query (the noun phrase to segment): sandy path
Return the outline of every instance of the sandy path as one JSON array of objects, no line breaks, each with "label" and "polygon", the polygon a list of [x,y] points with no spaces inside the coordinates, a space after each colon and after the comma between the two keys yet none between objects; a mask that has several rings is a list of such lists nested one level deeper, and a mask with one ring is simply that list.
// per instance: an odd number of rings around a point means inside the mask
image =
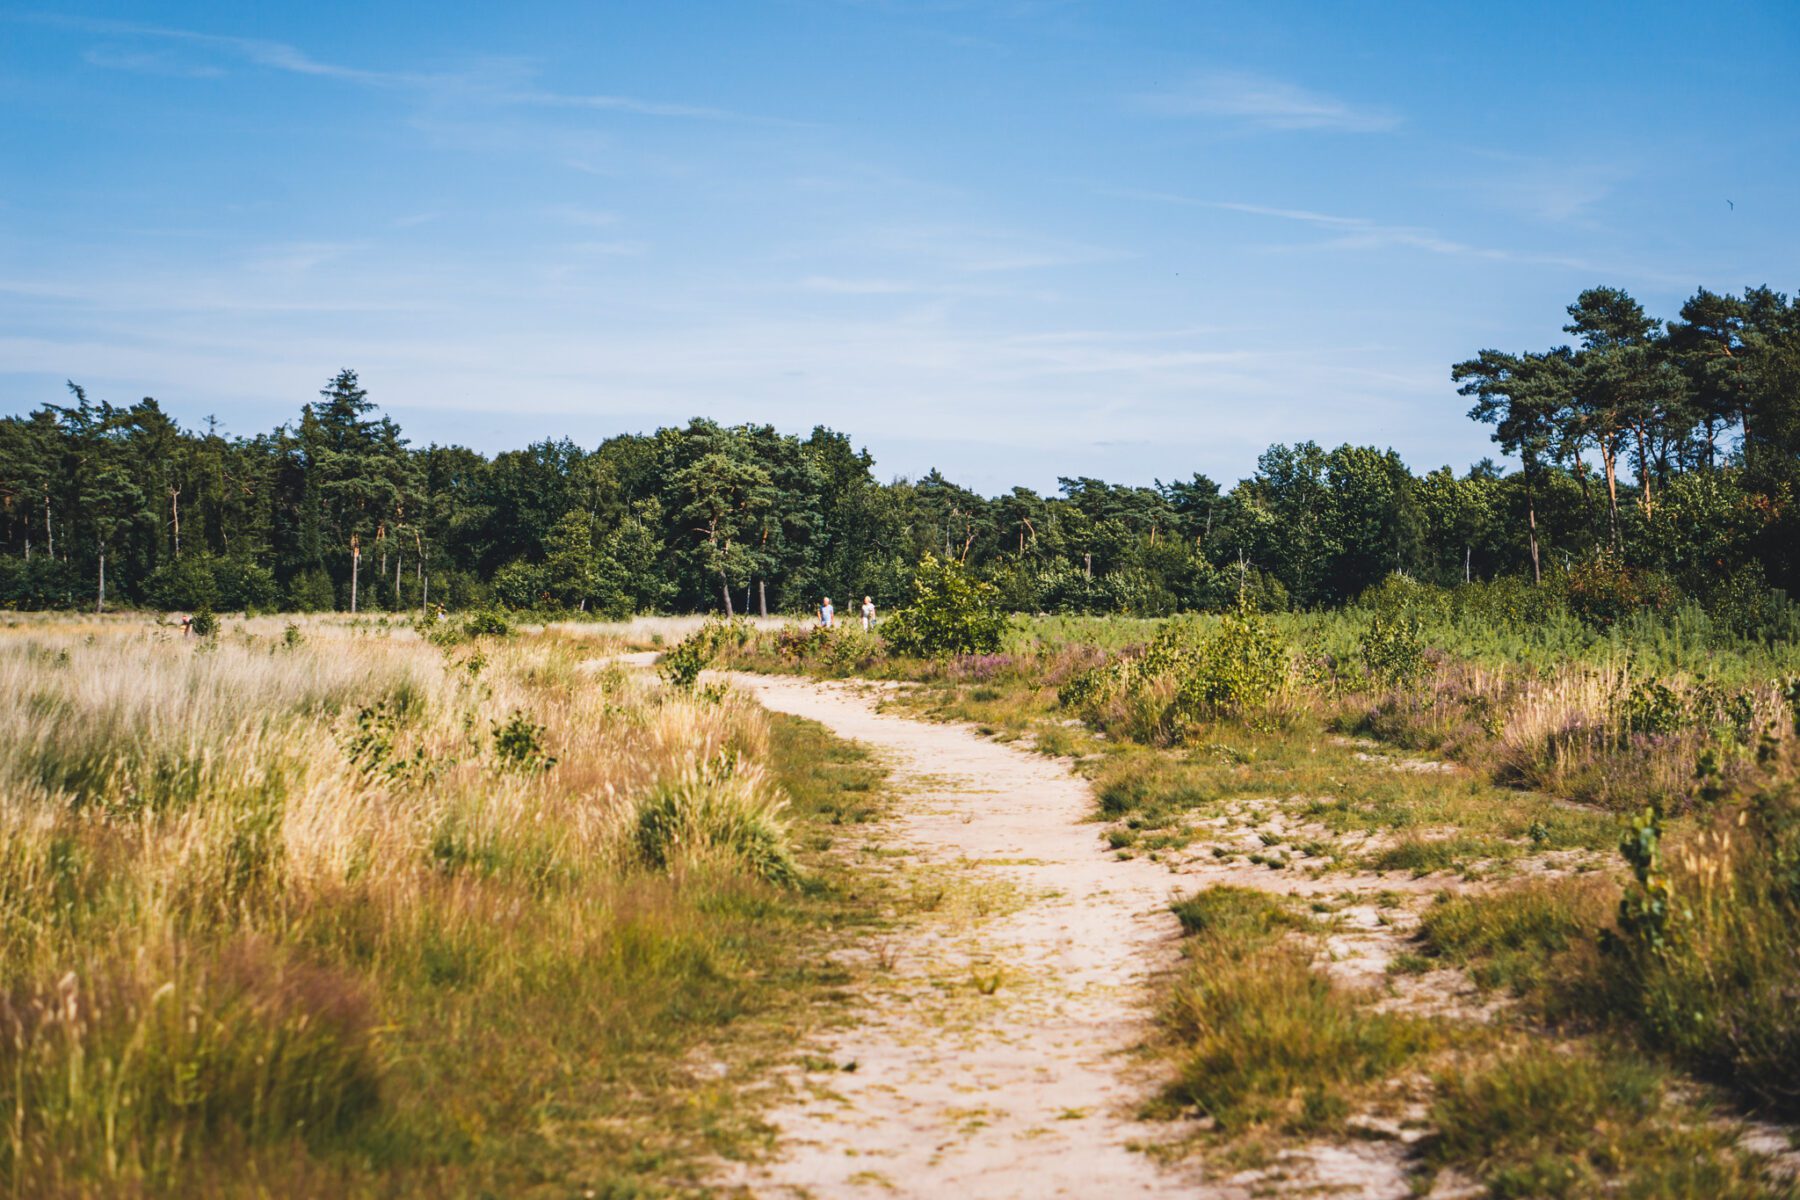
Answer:
[{"label": "sandy path", "polygon": [[1088,787],[1057,761],[981,738],[966,728],[876,712],[878,695],[869,688],[784,677],[737,675],[732,680],[770,709],[811,719],[876,750],[891,769],[895,814],[872,833],[903,868],[906,887],[926,889],[926,912],[877,946],[863,948],[883,982],[860,998],[859,1020],[815,1045],[796,1100],[772,1113],[782,1147],[776,1160],[742,1169],[733,1181],[763,1196],[1007,1197],[1196,1195],[1194,1168],[1162,1168],[1130,1145],[1167,1139],[1175,1128],[1134,1121],[1131,1111],[1153,1085],[1154,1067],[1129,1053],[1145,1036],[1148,973],[1175,961],[1178,927],[1166,906],[1177,882],[1165,868],[1145,861],[1116,862],[1102,844]]}]

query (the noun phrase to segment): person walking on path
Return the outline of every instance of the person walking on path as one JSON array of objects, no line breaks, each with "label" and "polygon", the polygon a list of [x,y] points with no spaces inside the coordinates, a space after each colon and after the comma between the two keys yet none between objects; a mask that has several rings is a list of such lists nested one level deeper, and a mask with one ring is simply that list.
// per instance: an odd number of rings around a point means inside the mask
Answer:
[{"label": "person walking on path", "polygon": [[834,609],[828,596],[823,599],[818,611],[821,626],[828,629],[834,627]]},{"label": "person walking on path", "polygon": [[871,597],[865,595],[861,608],[861,619],[862,629],[866,632],[871,631],[874,626],[876,609]]}]

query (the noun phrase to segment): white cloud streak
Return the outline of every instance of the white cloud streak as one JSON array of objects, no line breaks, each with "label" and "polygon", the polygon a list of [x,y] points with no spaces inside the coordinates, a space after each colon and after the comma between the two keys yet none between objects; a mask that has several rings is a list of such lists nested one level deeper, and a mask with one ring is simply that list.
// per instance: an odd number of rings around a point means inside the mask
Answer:
[{"label": "white cloud streak", "polygon": [[[204,48],[254,66],[304,76],[338,80],[366,87],[416,92],[438,98],[473,99],[494,105],[603,111],[650,117],[792,125],[797,123],[736,112],[713,106],[663,101],[622,95],[565,93],[525,86],[507,86],[498,76],[529,77],[530,72],[516,64],[463,73],[440,73],[365,69],[323,61],[292,45],[282,42],[119,21],[41,14],[9,17],[106,35],[112,38],[162,40]],[[104,47],[89,50],[83,57],[91,64],[102,68],[197,78],[223,74],[216,65],[184,63],[165,56]]]},{"label": "white cloud streak", "polygon": [[1182,86],[1134,96],[1134,105],[1143,111],[1162,116],[1212,118],[1270,131],[1320,131],[1350,133],[1377,133],[1393,131],[1403,122],[1398,114],[1385,108],[1358,105],[1277,79],[1246,72],[1222,71],[1197,76]]}]

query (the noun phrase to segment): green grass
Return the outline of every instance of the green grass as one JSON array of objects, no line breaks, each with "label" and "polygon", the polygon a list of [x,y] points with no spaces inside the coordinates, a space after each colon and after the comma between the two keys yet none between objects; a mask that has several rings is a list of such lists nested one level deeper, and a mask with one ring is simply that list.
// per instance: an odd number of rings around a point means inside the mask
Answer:
[{"label": "green grass", "polygon": [[1310,928],[1309,920],[1280,899],[1252,889],[1214,887],[1173,906],[1186,931],[1183,966],[1164,1003],[1162,1023],[1178,1073],[1161,1098],[1166,1111],[1190,1110],[1209,1118],[1226,1134],[1271,1133],[1284,1136],[1342,1134],[1346,1119],[1370,1098],[1371,1090],[1439,1043],[1440,1035],[1427,1021],[1371,1010],[1367,998],[1344,990],[1311,965],[1312,946],[1288,942],[1285,935]]},{"label": "green grass", "polygon": [[1649,1061],[1610,1046],[1593,1049],[1533,1042],[1437,1075],[1430,1119],[1435,1132],[1425,1143],[1423,1158],[1431,1168],[1451,1166],[1474,1175],[1492,1196],[1504,1200],[1612,1195],[1700,1200],[1792,1196],[1793,1185],[1768,1179],[1752,1159],[1735,1151],[1731,1130],[1707,1119],[1709,1114],[1671,1099],[1666,1071]]},{"label": "green grass", "polygon": [[1536,995],[1542,1007],[1557,957],[1578,946],[1592,945],[1600,929],[1609,923],[1619,889],[1605,877],[1579,877],[1533,882],[1496,891],[1455,896],[1443,894],[1424,912],[1418,937],[1423,950],[1436,957],[1469,969],[1474,982],[1486,989],[1504,989],[1517,996]]}]

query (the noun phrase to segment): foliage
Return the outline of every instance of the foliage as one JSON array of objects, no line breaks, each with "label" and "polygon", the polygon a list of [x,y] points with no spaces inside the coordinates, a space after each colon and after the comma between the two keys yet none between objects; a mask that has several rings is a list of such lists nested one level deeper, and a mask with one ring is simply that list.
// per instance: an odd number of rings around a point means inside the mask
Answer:
[{"label": "foliage", "polygon": [[1427,668],[1423,638],[1424,620],[1418,610],[1420,589],[1402,576],[1393,576],[1372,594],[1364,594],[1363,605],[1371,610],[1368,627],[1360,642],[1361,658],[1370,677],[1379,686],[1389,688],[1408,688],[1416,684]]},{"label": "foliage", "polygon": [[702,673],[721,652],[744,644],[749,635],[748,627],[739,622],[710,619],[658,659],[658,670],[663,679],[673,687],[684,692],[693,692]]},{"label": "foliage", "polygon": [[926,553],[913,573],[913,602],[887,619],[880,632],[894,652],[925,657],[994,653],[1000,649],[1007,623],[997,604],[997,589],[990,583],[972,577],[962,562]]},{"label": "foliage", "polygon": [[583,447],[550,438],[488,457],[457,446],[412,447],[349,369],[337,372],[294,420],[271,432],[236,438],[178,427],[153,399],[118,407],[70,385],[71,402],[0,420],[0,607],[76,607],[100,601],[101,567],[113,602],[187,608],[325,610],[350,606],[353,569],[357,608],[407,612],[430,604],[574,609],[617,617],[643,611],[805,612],[825,593],[899,606],[922,556],[956,562],[1007,611],[1160,616],[1250,604],[1267,613],[1342,605],[1396,572],[1435,586],[1522,578],[1601,631],[1693,600],[1736,635],[1774,641],[1800,631],[1800,502],[1800,304],[1765,287],[1722,296],[1701,288],[1666,326],[1618,288],[1585,290],[1567,309],[1572,345],[1515,353],[1487,348],[1452,368],[1451,379],[1520,470],[1484,462],[1414,474],[1391,449],[1301,441],[1268,447],[1249,476],[1226,488],[1203,476],[1143,487],[1066,477],[1050,496],[1019,488],[985,498],[938,474],[878,484],[870,456],[827,428],[803,437],[703,420]]},{"label": "foliage", "polygon": [[462,621],[462,629],[465,636],[472,637],[493,637],[504,638],[510,636],[512,632],[511,622],[502,614],[493,610],[484,610],[471,613]]},{"label": "foliage", "polygon": [[192,613],[189,622],[189,629],[193,634],[202,638],[210,638],[218,632],[218,619],[209,606],[202,605]]}]

